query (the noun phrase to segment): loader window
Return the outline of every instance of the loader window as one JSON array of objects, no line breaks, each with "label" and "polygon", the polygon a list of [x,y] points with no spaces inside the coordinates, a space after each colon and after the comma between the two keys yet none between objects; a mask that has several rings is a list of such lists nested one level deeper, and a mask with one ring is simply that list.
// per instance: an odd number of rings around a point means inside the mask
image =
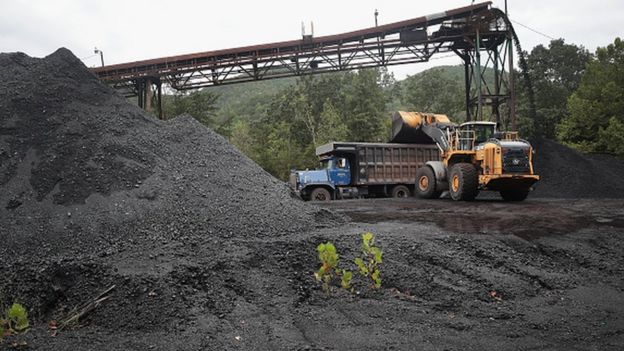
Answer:
[{"label": "loader window", "polygon": [[492,137],[494,133],[494,128],[495,126],[491,124],[475,124],[469,126],[469,129],[474,131],[475,135],[475,145],[486,141]]}]

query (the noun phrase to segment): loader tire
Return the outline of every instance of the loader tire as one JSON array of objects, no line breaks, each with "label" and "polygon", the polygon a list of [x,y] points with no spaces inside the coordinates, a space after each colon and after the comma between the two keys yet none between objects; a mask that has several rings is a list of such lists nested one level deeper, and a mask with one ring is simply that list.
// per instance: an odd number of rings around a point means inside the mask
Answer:
[{"label": "loader tire", "polygon": [[506,201],[512,201],[516,202],[525,200],[527,197],[529,193],[529,189],[507,189],[505,190],[501,190],[500,193],[501,197]]},{"label": "loader tire", "polygon": [[391,196],[394,198],[406,198],[411,196],[411,192],[410,192],[409,188],[403,185],[397,185],[392,189]]},{"label": "loader tire", "polygon": [[458,163],[451,167],[449,179],[449,192],[453,200],[460,201],[473,201],[478,194],[478,176],[476,168],[471,163]]},{"label": "loader tire", "polygon": [[436,189],[436,182],[435,175],[432,169],[428,166],[423,166],[418,169],[416,176],[415,192],[420,198],[429,199],[439,198],[442,192]]},{"label": "loader tire", "polygon": [[310,195],[310,201],[327,201],[331,200],[331,195],[330,193],[327,189],[320,187],[318,188],[313,189]]}]

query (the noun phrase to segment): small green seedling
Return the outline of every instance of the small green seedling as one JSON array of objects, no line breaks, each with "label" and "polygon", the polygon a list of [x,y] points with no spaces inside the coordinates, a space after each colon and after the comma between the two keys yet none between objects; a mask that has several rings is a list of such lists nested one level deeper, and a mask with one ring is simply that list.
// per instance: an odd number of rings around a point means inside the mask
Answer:
[{"label": "small green seedling", "polygon": [[360,274],[371,279],[375,288],[380,288],[382,281],[379,266],[382,262],[382,251],[379,247],[375,246],[374,236],[371,232],[362,233],[362,243],[361,247],[363,256],[355,259],[354,263],[358,266]]},{"label": "small green seedling", "polygon": [[26,309],[20,304],[14,303],[11,307],[6,313],[10,330],[12,330],[19,333],[28,329],[29,325],[27,313]]},{"label": "small green seedling", "polygon": [[351,288],[351,282],[353,275],[351,271],[343,270],[342,271],[342,275],[341,284],[342,288],[347,289],[347,290]]},{"label": "small green seedling", "polygon": [[11,307],[4,312],[4,314],[0,315],[0,341],[6,336],[8,336],[26,331],[29,327],[27,312],[25,308],[20,304],[14,303]]},{"label": "small green seedling", "polygon": [[352,277],[353,275],[351,271],[343,270],[338,269],[339,256],[335,247],[331,242],[319,244],[317,249],[321,266],[318,271],[314,273],[316,280],[323,283],[323,289],[326,293],[329,291],[331,282],[332,282],[336,276],[341,278],[341,286],[345,289],[350,289]]},{"label": "small green seedling", "polygon": [[339,257],[336,251],[335,246],[330,242],[319,244],[317,248],[319,260],[321,261],[321,266],[318,271],[314,273],[316,280],[323,282],[323,291],[329,291],[329,285],[333,279],[336,273],[336,269]]}]

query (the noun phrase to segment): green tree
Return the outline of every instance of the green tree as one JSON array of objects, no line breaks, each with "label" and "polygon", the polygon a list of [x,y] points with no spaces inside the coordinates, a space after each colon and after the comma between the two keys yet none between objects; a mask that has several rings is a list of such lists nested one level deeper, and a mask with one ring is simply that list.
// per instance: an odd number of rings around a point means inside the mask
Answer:
[{"label": "green tree", "polygon": [[353,77],[352,84],[346,86],[345,93],[346,99],[344,107],[345,124],[347,125],[349,133],[348,137],[352,141],[380,141],[384,140],[384,128],[383,119],[388,118],[385,113],[386,97],[380,83],[385,79],[379,70],[371,70],[359,70]]},{"label": "green tree", "polygon": [[591,58],[591,54],[581,46],[577,46],[573,44],[566,44],[563,39],[551,40],[547,48],[542,45],[535,46],[527,56],[528,72],[532,81],[536,108],[536,119],[533,134],[553,139],[556,137],[556,125],[567,116],[567,101],[570,96],[579,86],[587,64]]},{"label": "green tree", "polygon": [[183,114],[189,114],[203,124],[214,129],[218,124],[215,119],[217,110],[216,103],[220,95],[208,90],[198,90],[190,93],[178,93],[172,96],[165,97],[163,107],[166,117],[174,117]]},{"label": "green tree", "polygon": [[317,142],[316,146],[317,146],[334,141],[345,141],[348,137],[349,131],[338,109],[328,100],[324,105],[321,113],[320,124],[318,132]]},{"label": "green tree", "polygon": [[568,115],[562,120],[557,129],[559,138],[567,144],[586,152],[606,152],[624,155],[622,148],[622,142],[624,135],[624,43],[620,38],[616,38],[614,42],[606,47],[596,49],[595,59],[588,64],[577,90],[568,99]]},{"label": "green tree", "polygon": [[463,77],[453,76],[449,76],[445,69],[435,68],[423,72],[415,76],[408,77],[404,82],[403,97],[404,104],[411,110],[422,112],[427,112],[445,114],[449,116],[454,122],[459,122],[459,115],[465,115],[465,107],[463,81]]}]

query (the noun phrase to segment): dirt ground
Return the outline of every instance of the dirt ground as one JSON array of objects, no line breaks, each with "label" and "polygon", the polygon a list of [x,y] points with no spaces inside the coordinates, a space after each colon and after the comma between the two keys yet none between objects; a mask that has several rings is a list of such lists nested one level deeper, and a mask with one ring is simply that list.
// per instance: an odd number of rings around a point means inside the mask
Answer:
[{"label": "dirt ground", "polygon": [[[127,302],[111,300],[107,309],[118,304],[118,323],[98,321],[98,311],[94,312],[79,329],[63,331],[53,339],[42,322],[24,337],[34,349],[73,350],[141,349],[166,350],[478,350],[494,349],[621,350],[624,343],[624,200],[568,200],[534,199],[512,204],[496,200],[461,203],[448,200],[381,199],[330,202],[322,206],[353,220],[347,223],[273,238],[235,239],[222,243],[221,254],[194,260],[193,269],[181,269],[186,259],[163,254],[154,260],[153,270],[170,269],[172,278],[183,288],[174,291],[145,282],[132,303],[151,304],[156,308],[169,300],[184,299],[187,307],[176,316],[161,315],[154,309],[153,325],[127,328]],[[382,270],[383,286],[375,292],[358,280],[356,293],[350,293],[337,288],[327,295],[314,280],[313,272],[317,267],[315,245],[328,240],[335,243],[345,265],[354,270],[352,259],[358,254],[359,234],[365,231],[374,232],[384,252]],[[121,275],[135,275],[138,269],[126,269]]]}]

